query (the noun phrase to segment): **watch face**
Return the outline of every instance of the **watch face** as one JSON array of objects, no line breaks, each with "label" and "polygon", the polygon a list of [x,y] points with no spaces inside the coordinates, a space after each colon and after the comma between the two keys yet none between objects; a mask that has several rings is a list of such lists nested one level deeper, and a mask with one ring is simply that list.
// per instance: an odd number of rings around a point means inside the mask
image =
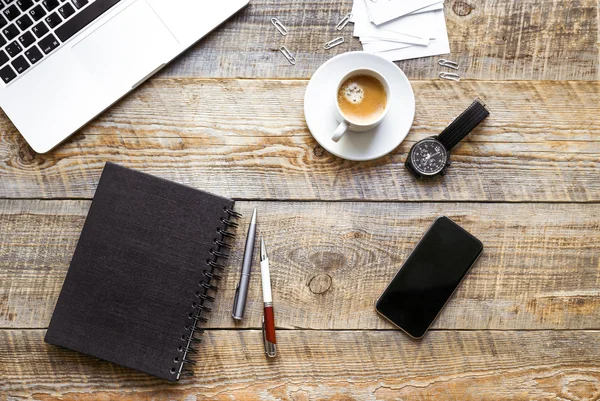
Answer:
[{"label": "watch face", "polygon": [[448,155],[446,150],[440,142],[435,139],[425,139],[414,145],[411,154],[411,162],[415,169],[420,173],[424,175],[435,175],[442,171],[446,165],[448,159]]}]

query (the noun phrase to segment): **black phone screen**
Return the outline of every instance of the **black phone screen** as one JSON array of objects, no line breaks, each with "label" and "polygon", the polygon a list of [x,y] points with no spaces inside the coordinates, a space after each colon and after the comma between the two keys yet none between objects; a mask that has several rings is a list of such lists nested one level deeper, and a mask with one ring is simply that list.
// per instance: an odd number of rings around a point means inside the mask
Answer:
[{"label": "black phone screen", "polygon": [[435,319],[450,297],[479,256],[483,249],[483,244],[477,239],[447,217],[441,217],[436,220],[417,245],[379,299],[376,305],[377,311],[396,325],[413,337],[418,338],[422,337]]}]

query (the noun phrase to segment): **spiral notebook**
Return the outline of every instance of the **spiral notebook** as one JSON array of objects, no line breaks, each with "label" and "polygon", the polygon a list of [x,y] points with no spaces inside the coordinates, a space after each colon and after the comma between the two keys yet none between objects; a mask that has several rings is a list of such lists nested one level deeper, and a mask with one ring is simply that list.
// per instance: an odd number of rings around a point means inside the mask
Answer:
[{"label": "spiral notebook", "polygon": [[228,241],[240,215],[233,210],[234,201],[110,163],[106,163],[45,337],[46,342],[90,355],[172,381],[192,373],[193,356],[199,352],[201,329],[214,298],[219,271],[223,269],[222,259],[227,257]]}]

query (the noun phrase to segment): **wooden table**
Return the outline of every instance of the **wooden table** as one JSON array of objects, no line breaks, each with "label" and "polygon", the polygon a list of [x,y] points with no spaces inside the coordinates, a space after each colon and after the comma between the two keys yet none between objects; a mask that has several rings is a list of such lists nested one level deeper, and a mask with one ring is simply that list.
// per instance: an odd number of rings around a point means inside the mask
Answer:
[{"label": "wooden table", "polygon": [[[437,57],[398,62],[413,84],[417,105],[414,125],[406,140],[391,154],[373,162],[350,162],[334,157],[320,147],[308,132],[303,115],[303,97],[309,76],[322,63],[336,54],[361,48],[348,26],[343,32],[347,43],[326,52],[322,45],[337,34],[333,25],[351,9],[351,0],[253,0],[251,5],[159,74],[49,154],[34,154],[3,113],[0,117],[0,400],[427,400],[599,400],[600,389],[600,74],[597,0],[446,0],[445,8],[453,59],[461,63],[461,83],[437,80]],[[281,355],[275,361],[265,359],[259,328],[262,310],[259,276],[253,275],[246,320],[237,326],[229,316],[244,240],[239,237],[204,341],[200,375],[175,385],[74,352],[43,344],[43,338],[104,163],[111,161],[236,199],[246,227],[251,209],[258,208],[262,233],[269,239]],[[486,251],[425,338],[415,342],[377,316],[372,305],[432,220],[444,213],[483,240]],[[450,173],[440,181],[416,182],[402,166],[408,150],[417,140],[438,132],[478,95],[493,109],[493,116],[456,148]],[[276,33],[269,20],[276,15],[292,31],[285,39]],[[277,50],[283,43],[296,54],[298,65],[290,66]]]}]

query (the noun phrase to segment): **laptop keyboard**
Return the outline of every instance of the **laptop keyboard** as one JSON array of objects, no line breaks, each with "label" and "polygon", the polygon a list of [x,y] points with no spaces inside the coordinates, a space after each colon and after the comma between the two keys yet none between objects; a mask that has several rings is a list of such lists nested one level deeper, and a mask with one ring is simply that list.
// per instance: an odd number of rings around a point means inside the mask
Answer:
[{"label": "laptop keyboard", "polygon": [[120,1],[121,0],[0,0],[0,79],[6,84],[30,70],[34,65],[57,49],[63,43],[80,31]]}]

